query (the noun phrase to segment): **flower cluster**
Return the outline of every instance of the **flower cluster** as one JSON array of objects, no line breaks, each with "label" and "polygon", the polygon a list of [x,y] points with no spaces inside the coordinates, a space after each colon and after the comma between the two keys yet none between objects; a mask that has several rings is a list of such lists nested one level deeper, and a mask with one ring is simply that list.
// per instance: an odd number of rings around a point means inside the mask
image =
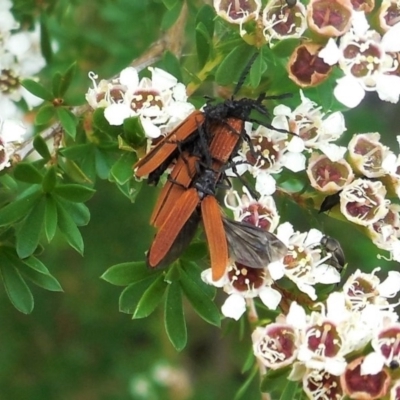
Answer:
[{"label": "flower cluster", "polygon": [[[398,315],[394,311],[395,304],[391,304],[386,300],[395,296],[400,289],[400,272],[390,272],[387,279],[381,282],[375,273],[365,274],[358,270],[348,278],[341,291],[331,293],[325,303],[316,304],[310,314],[296,302],[292,302],[286,313],[278,316],[274,322],[264,327],[256,328],[252,336],[254,353],[258,360],[270,371],[290,366],[288,379],[301,382],[303,390],[310,399],[340,399],[344,397],[371,399],[382,398],[392,390],[399,387],[400,381],[395,378],[390,368],[399,364],[400,356]],[[373,351],[369,350],[372,345]]]},{"label": "flower cluster", "polygon": [[382,100],[398,103],[400,95],[400,25],[399,20],[400,6],[398,1],[384,0],[377,11],[380,31],[384,31],[383,35],[370,28],[367,17],[374,10],[375,4],[374,0],[366,1],[336,0],[310,0],[306,8],[300,1],[270,0],[261,13],[261,0],[233,1],[214,0],[214,7],[218,15],[232,23],[240,24],[241,36],[247,33],[243,26],[248,21],[262,19],[262,24],[256,24],[256,29],[249,30],[257,36],[257,29],[262,29],[265,42],[271,45],[288,38],[300,38],[304,35],[315,39],[306,41],[294,49],[287,65],[289,77],[300,87],[308,87],[317,85],[327,79],[334,71],[334,66],[340,69],[342,76],[338,78],[334,94],[338,101],[350,108],[357,106],[362,100],[367,91],[376,91]]},{"label": "flower cluster", "polygon": [[104,108],[104,115],[110,125],[122,125],[124,119],[138,115],[148,138],[155,139],[170,131],[190,114],[195,109],[187,100],[185,86],[177,81],[175,77],[161,69],[149,67],[152,77],[140,79],[136,69],[129,67],[120,72],[119,76],[109,81],[105,80],[96,83],[97,75],[91,72],[89,76],[94,86],[87,91],[86,98],[92,109]]},{"label": "flower cluster", "polygon": [[33,31],[25,31],[13,32],[20,26],[14,18],[10,10],[12,5],[11,1],[4,0],[0,6],[0,101],[1,117],[6,118],[21,119],[22,114],[15,103],[23,98],[29,107],[33,107],[40,104],[42,100],[33,95],[21,86],[21,80],[33,76],[41,70],[45,65],[45,61],[40,51],[39,32],[39,26]]}]

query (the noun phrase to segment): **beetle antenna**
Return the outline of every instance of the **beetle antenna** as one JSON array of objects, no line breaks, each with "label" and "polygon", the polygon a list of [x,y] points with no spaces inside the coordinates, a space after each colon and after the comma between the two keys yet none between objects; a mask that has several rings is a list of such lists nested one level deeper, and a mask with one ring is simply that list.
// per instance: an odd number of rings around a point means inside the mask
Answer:
[{"label": "beetle antenna", "polygon": [[259,54],[258,52],[255,52],[250,59],[241,74],[232,96],[233,97],[237,94],[243,85],[246,78],[252,66]]}]

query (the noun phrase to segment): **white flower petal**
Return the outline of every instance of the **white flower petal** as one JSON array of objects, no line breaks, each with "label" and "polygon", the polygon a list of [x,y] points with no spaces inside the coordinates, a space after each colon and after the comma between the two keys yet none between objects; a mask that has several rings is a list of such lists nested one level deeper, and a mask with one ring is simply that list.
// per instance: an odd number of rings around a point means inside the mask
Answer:
[{"label": "white flower petal", "polygon": [[327,43],[325,47],[318,53],[318,57],[322,59],[325,63],[329,65],[333,65],[337,63],[341,54],[341,52],[334,39],[330,38]]},{"label": "white flower petal", "polygon": [[339,272],[333,267],[327,264],[321,264],[314,268],[313,275],[317,283],[328,284],[330,284],[339,283],[341,279],[341,276]]},{"label": "white flower petal", "polygon": [[269,264],[268,265],[267,267],[271,277],[274,281],[276,281],[282,278],[285,274],[285,267],[281,260],[277,260],[279,261],[275,261]]},{"label": "white flower petal", "polygon": [[331,374],[337,376],[339,376],[343,374],[346,368],[347,364],[345,360],[342,360],[328,357],[325,361],[324,366],[326,371]]},{"label": "white flower petal", "polygon": [[297,136],[293,136],[289,143],[287,147],[288,151],[295,153],[301,153],[305,148],[304,140]]},{"label": "white flower petal", "polygon": [[363,11],[358,12],[354,11],[353,10],[352,19],[352,27],[354,31],[357,36],[361,36],[365,34],[369,29],[370,27],[365,14]]},{"label": "white flower petal", "polygon": [[375,375],[379,373],[383,368],[385,360],[381,353],[373,352],[366,356],[361,365],[361,375]]},{"label": "white flower petal", "polygon": [[298,305],[296,301],[293,301],[290,306],[286,319],[287,324],[291,325],[298,329],[303,329],[306,327],[307,321],[307,315],[304,309],[304,308],[299,305]]},{"label": "white flower petal", "polygon": [[117,126],[122,125],[124,120],[132,115],[132,111],[130,107],[126,105],[121,103],[119,104],[114,103],[105,108],[104,113],[105,118],[106,118],[110,125],[115,125]]},{"label": "white flower petal", "polygon": [[153,87],[160,91],[168,90],[174,86],[179,82],[177,80],[174,76],[163,70],[158,68],[149,67],[148,69],[151,71],[152,75],[152,83]]},{"label": "white flower petal", "polygon": [[0,136],[3,142],[3,143],[10,142],[22,142],[27,129],[21,122],[12,120],[0,120]]},{"label": "white flower petal", "polygon": [[124,69],[120,72],[119,79],[120,83],[128,87],[128,89],[133,90],[139,85],[139,77],[138,73],[136,69],[132,67],[129,67]]},{"label": "white flower petal", "polygon": [[388,101],[392,103],[396,103],[399,101],[400,93],[400,76],[381,74],[376,77],[376,90],[378,94],[380,99],[384,101]]},{"label": "white flower petal", "polygon": [[262,172],[257,175],[255,189],[260,195],[272,195],[276,190],[276,182],[274,178],[269,174],[264,172]]},{"label": "white flower petal", "polygon": [[398,22],[398,23],[394,25],[386,32],[382,38],[381,43],[381,44],[386,52],[399,52],[400,50],[400,22]]},{"label": "white flower petal", "polygon": [[334,162],[345,159],[344,158],[344,154],[346,153],[347,149],[347,148],[343,146],[339,146],[333,143],[320,143],[317,147],[333,162]]},{"label": "white flower petal", "polygon": [[304,154],[300,153],[286,152],[282,157],[282,164],[288,169],[294,172],[299,172],[305,170],[306,160],[306,158]]},{"label": "white flower petal", "polygon": [[222,306],[221,309],[222,313],[225,317],[232,318],[236,320],[239,320],[240,318],[246,310],[246,306],[245,299],[241,296],[237,294],[231,294],[226,300]]},{"label": "white flower petal", "polygon": [[280,302],[282,297],[280,293],[276,290],[270,287],[265,287],[259,292],[259,296],[262,301],[269,309],[274,310],[277,308]]},{"label": "white flower petal", "polygon": [[337,80],[337,85],[334,90],[334,95],[339,102],[350,108],[353,108],[360,104],[365,95],[365,91],[355,78],[348,76],[343,77]]},{"label": "white flower petal", "polygon": [[153,124],[151,121],[141,117],[141,122],[144,129],[147,137],[153,139],[157,138],[161,135],[161,131],[159,127]]},{"label": "white flower petal", "polygon": [[387,279],[386,279],[378,285],[378,290],[380,295],[389,298],[394,297],[400,290],[400,273],[396,271],[389,271]]}]

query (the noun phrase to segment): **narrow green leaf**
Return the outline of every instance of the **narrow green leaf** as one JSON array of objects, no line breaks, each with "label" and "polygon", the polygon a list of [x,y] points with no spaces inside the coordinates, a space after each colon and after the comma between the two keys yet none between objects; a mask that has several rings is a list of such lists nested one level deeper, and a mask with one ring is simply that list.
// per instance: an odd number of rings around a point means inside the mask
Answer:
[{"label": "narrow green leaf", "polygon": [[61,96],[60,92],[61,93],[60,89],[62,77],[61,73],[57,71],[58,72],[55,72],[52,78],[52,91],[54,98],[60,98]]},{"label": "narrow green leaf", "polygon": [[[225,58],[220,64],[217,70],[215,78],[217,83],[221,85],[226,85],[231,84],[234,82],[238,82],[240,75],[246,66],[252,56],[254,52],[253,47],[249,46],[250,45],[244,43],[234,48]],[[236,67],[232,68],[233,64]]]},{"label": "narrow green leaf", "polygon": [[56,167],[53,165],[48,168],[48,169],[43,179],[42,186],[44,193],[48,193],[52,192],[55,187],[57,182],[57,178]]},{"label": "narrow green leaf", "polygon": [[62,76],[60,88],[60,96],[64,96],[64,95],[68,89],[71,83],[76,71],[76,62],[73,62],[67,69],[65,73]]},{"label": "narrow green leaf", "polygon": [[72,160],[81,159],[79,158],[84,158],[89,154],[87,153],[92,153],[94,149],[93,144],[89,143],[84,143],[86,144],[82,144],[72,145],[68,147],[62,148],[58,151],[62,156]]},{"label": "narrow green leaf", "polygon": [[46,60],[46,64],[51,64],[53,54],[52,52],[51,41],[45,18],[42,17],[40,21],[40,44],[41,52]]},{"label": "narrow green leaf", "polygon": [[44,100],[50,101],[50,103],[53,99],[52,95],[47,89],[37,82],[33,80],[29,79],[26,79],[21,82],[21,85],[34,95]]},{"label": "narrow green leaf", "polygon": [[5,255],[19,272],[38,286],[50,291],[63,291],[61,286],[55,277],[53,277],[43,263],[34,257],[30,257],[22,261],[17,256],[13,250],[9,250],[11,251],[7,251]]},{"label": "narrow green leaf", "polygon": [[56,110],[58,118],[59,119],[62,126],[65,131],[71,138],[75,139],[78,120],[76,116],[70,111],[64,107],[57,107]]},{"label": "narrow green leaf", "polygon": [[68,213],[71,217],[77,226],[83,226],[88,224],[90,219],[90,212],[88,208],[85,204],[81,203],[77,203],[68,201],[58,197],[57,196],[56,201],[59,202]]},{"label": "narrow green leaf", "polygon": [[20,258],[25,258],[31,255],[36,249],[39,243],[40,235],[44,219],[45,207],[45,202],[43,198],[41,201],[34,206],[22,224],[19,228],[16,234],[16,250]]},{"label": "narrow green leaf", "polygon": [[0,209],[0,226],[5,226],[17,221],[26,215],[37,203],[39,199],[42,195],[37,188],[36,191],[11,203]]},{"label": "narrow green leaf", "polygon": [[76,202],[80,203],[88,200],[92,197],[95,192],[95,190],[88,187],[77,184],[62,184],[54,187],[54,193],[63,198],[67,200],[72,202]]},{"label": "narrow green leaf", "polygon": [[164,320],[166,332],[170,341],[177,351],[180,351],[185,348],[187,341],[187,331],[182,302],[181,286],[176,282],[172,282],[167,289],[167,294],[165,304]]},{"label": "narrow green leaf", "polygon": [[250,375],[247,377],[245,381],[241,386],[235,395],[234,400],[238,400],[243,397],[248,389],[252,382],[255,378],[257,376],[258,370],[257,368],[253,368]]},{"label": "narrow green leaf", "polygon": [[142,125],[139,117],[131,117],[125,119],[123,123],[123,129],[124,131],[122,136],[126,143],[134,148],[139,147],[145,143],[147,139],[144,129]]},{"label": "narrow green leaf", "polygon": [[46,199],[45,217],[44,221],[44,225],[46,237],[49,243],[54,237],[56,232],[58,219],[57,214],[57,210],[56,203],[53,197],[51,196],[47,196]]},{"label": "narrow green leaf", "polygon": [[144,318],[150,315],[155,309],[161,301],[166,290],[168,285],[164,280],[163,274],[159,274],[158,278],[154,281],[144,293],[139,301],[135,310],[133,314],[134,319]]},{"label": "narrow green leaf", "polygon": [[176,4],[178,0],[162,0],[163,4],[165,5],[168,10],[172,9]]},{"label": "narrow green leaf", "polygon": [[111,136],[113,137],[117,137],[119,135],[123,133],[123,131],[122,126],[114,126],[109,124],[107,120],[104,116],[104,108],[97,108],[93,113],[93,117],[92,121],[94,129]]},{"label": "narrow green leaf", "polygon": [[203,290],[199,288],[197,284],[182,270],[180,283],[185,294],[188,299],[197,313],[202,318],[207,322],[211,324],[219,327],[221,322],[219,310],[212,300],[205,294]]},{"label": "narrow green leaf", "polygon": [[181,265],[186,274],[203,293],[212,300],[215,298],[216,293],[216,289],[214,286],[206,284],[201,278],[201,274],[203,271],[197,263],[189,261],[183,260],[181,257]]},{"label": "narrow green leaf", "polygon": [[176,1],[173,7],[166,12],[165,13],[162,19],[161,24],[161,28],[162,30],[166,30],[172,27],[173,24],[175,23],[179,16],[183,5],[185,3],[182,1]]},{"label": "narrow green leaf", "polygon": [[115,158],[114,160],[110,155],[110,153],[96,148],[95,151],[95,162],[96,172],[98,176],[102,179],[107,179],[109,175],[112,166],[115,162]]},{"label": "narrow green leaf", "polygon": [[84,184],[93,184],[93,180],[80,168],[77,163],[71,160],[65,159],[67,160],[63,160],[59,157],[58,162],[58,163],[61,168],[68,176],[72,180],[77,183]]},{"label": "narrow green leaf", "polygon": [[119,185],[122,185],[130,180],[133,176],[133,170],[132,168],[137,158],[136,157],[135,153],[131,153],[127,152],[122,155],[116,163],[112,166],[110,173],[112,177]]},{"label": "narrow green leaf", "polygon": [[144,293],[153,282],[158,278],[154,275],[147,278],[137,282],[131,284],[124,289],[121,294],[119,300],[119,311],[124,313],[133,314],[137,307],[137,305]]},{"label": "narrow green leaf", "polygon": [[280,400],[291,400],[296,398],[296,394],[299,384],[298,382],[288,380],[287,379],[285,388],[283,391],[281,397],[280,395]]},{"label": "narrow green leaf", "polygon": [[28,162],[20,162],[15,165],[14,170],[14,177],[18,180],[29,183],[41,183],[43,178],[42,174],[40,172],[35,166]]},{"label": "narrow green leaf", "polygon": [[215,13],[213,8],[208,5],[204,5],[199,11],[196,16],[195,30],[196,38],[196,46],[199,63],[202,68],[206,62],[211,54],[213,41],[212,42],[214,31],[214,23]]},{"label": "narrow green leaf", "polygon": [[11,302],[17,310],[25,314],[28,314],[32,312],[34,305],[34,300],[31,292],[29,288],[24,280],[16,269],[3,253],[0,257],[0,268],[1,274],[5,288],[7,294]]},{"label": "narrow green leaf", "polygon": [[55,109],[53,105],[51,104],[44,104],[39,110],[35,118],[35,124],[38,125],[44,125],[49,123],[55,115]]},{"label": "narrow green leaf", "polygon": [[162,61],[163,69],[165,70],[177,78],[177,80],[181,82],[183,81],[181,65],[180,60],[172,52],[168,50],[164,52]]},{"label": "narrow green leaf", "polygon": [[154,270],[150,270],[146,265],[145,261],[140,261],[136,262],[130,262],[118,264],[111,267],[105,271],[101,278],[111,284],[119,286],[125,286],[138,281],[145,279],[151,275],[160,274],[160,271]]},{"label": "narrow green leaf", "polygon": [[261,80],[262,75],[265,71],[267,68],[267,64],[264,60],[262,52],[263,48],[262,49],[261,47],[259,56],[256,58],[250,70],[250,80],[251,86],[256,89],[259,85]]},{"label": "narrow green leaf", "polygon": [[70,245],[72,247],[76,250],[81,254],[83,254],[84,245],[83,240],[81,234],[74,221],[70,215],[62,205],[60,202],[55,203],[57,207],[58,221],[58,226],[60,230],[64,235],[67,241]]},{"label": "narrow green leaf", "polygon": [[50,160],[51,156],[47,145],[45,141],[40,135],[36,135],[33,141],[33,145],[35,149],[43,159],[47,161]]}]

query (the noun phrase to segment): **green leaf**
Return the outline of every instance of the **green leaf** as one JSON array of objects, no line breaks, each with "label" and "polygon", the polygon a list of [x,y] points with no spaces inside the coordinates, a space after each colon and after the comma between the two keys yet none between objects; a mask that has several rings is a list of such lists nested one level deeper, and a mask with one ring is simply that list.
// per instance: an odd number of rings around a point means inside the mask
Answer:
[{"label": "green leaf", "polygon": [[11,203],[0,209],[0,226],[3,226],[11,224],[26,216],[26,215],[37,203],[42,195],[40,191],[37,188],[34,192]]},{"label": "green leaf", "polygon": [[267,64],[264,60],[262,52],[263,52],[263,46],[260,50],[260,54],[259,55],[255,60],[250,70],[250,83],[253,88],[257,88],[259,86],[261,79],[262,75],[267,69]]},{"label": "green leaf", "polygon": [[115,162],[115,158],[114,160],[110,153],[110,152],[100,150],[100,149],[96,148],[95,151],[95,164],[96,172],[101,179],[107,179],[109,175],[112,166]]},{"label": "green leaf", "polygon": [[59,98],[61,97],[60,93],[60,89],[62,77],[61,73],[57,71],[53,76],[52,79],[52,91],[54,98]]},{"label": "green leaf", "polygon": [[80,203],[89,200],[93,196],[96,191],[88,187],[77,184],[62,184],[54,187],[54,193],[63,198],[67,200],[72,202],[76,202]]},{"label": "green leaf", "polygon": [[70,111],[64,107],[57,107],[56,110],[58,118],[59,119],[62,126],[65,131],[71,138],[75,139],[78,120],[76,116]]},{"label": "green leaf", "polygon": [[123,133],[122,126],[118,126],[110,125],[107,120],[104,116],[104,108],[97,108],[93,113],[93,117],[92,121],[93,125],[93,128],[96,129],[113,137],[117,137],[119,135]]},{"label": "green leaf", "polygon": [[18,180],[22,181],[23,182],[32,183],[34,184],[41,183],[43,178],[42,174],[40,172],[35,166],[28,162],[20,162],[15,165],[14,170],[14,177]]},{"label": "green leaf", "polygon": [[250,375],[248,376],[235,395],[234,400],[238,400],[243,397],[253,381],[257,375],[258,371],[258,369],[257,368],[253,368]]},{"label": "green leaf", "polygon": [[145,131],[142,125],[139,117],[131,117],[125,119],[123,123],[123,128],[124,132],[122,136],[126,143],[134,148],[142,146],[147,140],[146,136]]},{"label": "green leaf", "polygon": [[163,67],[163,69],[170,73],[171,74],[176,77],[179,82],[182,82],[183,80],[180,61],[172,52],[168,50],[164,52],[162,61]]},{"label": "green leaf", "polygon": [[12,249],[11,251],[7,251],[6,256],[10,261],[17,269],[21,273],[35,284],[38,286],[50,291],[63,291],[61,286],[57,280],[50,274],[48,270],[43,263],[34,257],[30,257],[22,261],[15,254]]},{"label": "green leaf", "polygon": [[134,179],[129,180],[129,181],[122,185],[117,185],[118,189],[133,203],[136,199],[136,198],[144,184],[144,181],[137,181]]},{"label": "green leaf", "polygon": [[122,185],[130,180],[133,176],[133,170],[132,168],[137,159],[136,154],[127,152],[122,155],[116,163],[112,166],[110,173],[113,179],[120,185]]},{"label": "green leaf", "polygon": [[202,318],[207,322],[211,324],[219,327],[221,322],[220,319],[220,314],[218,309],[214,303],[196,283],[182,270],[180,283],[185,294],[188,299],[192,305],[194,309],[199,315]]},{"label": "green leaf", "polygon": [[16,234],[16,249],[17,253],[20,258],[25,258],[31,255],[36,249],[39,243],[40,235],[44,219],[45,209],[45,202],[43,198],[41,201],[34,206],[22,224],[19,228]]},{"label": "green leaf", "polygon": [[57,211],[56,202],[52,196],[47,196],[46,199],[45,217],[44,222],[45,234],[48,241],[49,243],[54,237],[56,232],[58,219],[57,215]]},{"label": "green leaf", "polygon": [[167,288],[168,284],[164,280],[163,274],[159,274],[158,278],[154,281],[144,293],[139,301],[135,310],[133,314],[134,319],[144,318],[150,315],[161,301],[164,294]]},{"label": "green leaf", "polygon": [[21,85],[34,95],[44,100],[50,101],[50,103],[53,99],[52,95],[47,89],[37,82],[33,80],[29,79],[24,79],[21,83]]},{"label": "green leaf", "polygon": [[271,397],[278,398],[282,393],[282,388],[286,388],[287,378],[289,373],[291,369],[290,367],[281,368],[276,370],[268,370],[267,374],[263,377],[260,388],[262,392],[266,392],[270,393],[273,392],[274,396]]},{"label": "green leaf", "polygon": [[82,184],[93,184],[93,182],[82,170],[78,165],[76,162],[69,160],[65,160],[65,161],[59,158],[58,161],[59,165],[62,169],[74,182]]},{"label": "green leaf", "polygon": [[215,13],[213,8],[208,5],[204,5],[199,11],[196,17],[195,29],[196,37],[196,45],[198,58],[200,67],[203,67],[210,55],[212,48],[212,40],[214,32],[214,23]]},{"label": "green leaf", "polygon": [[196,261],[202,259],[206,257],[208,253],[208,248],[206,242],[202,241],[204,242],[197,242],[190,244],[188,248],[184,251],[181,257],[183,259],[190,261]]},{"label": "green leaf", "polygon": [[88,153],[92,153],[94,149],[92,144],[90,143],[84,143],[86,144],[71,145],[71,146],[60,149],[59,152],[62,156],[72,160],[74,160],[86,157]]},{"label": "green leaf", "polygon": [[213,285],[209,285],[204,282],[201,277],[202,270],[197,263],[184,260],[181,259],[181,265],[186,274],[194,283],[206,296],[212,300],[215,298],[216,293],[216,289]]},{"label": "green leaf", "polygon": [[294,50],[299,46],[300,40],[298,39],[287,39],[279,41],[278,42],[272,49],[272,53],[273,53],[275,57],[281,58],[285,58],[290,57]]},{"label": "green leaf", "polygon": [[177,1],[180,1],[178,0],[162,0],[163,4],[165,5],[168,10],[170,10],[176,5]]},{"label": "green leaf", "polygon": [[283,391],[281,397],[280,395],[280,400],[290,400],[294,399],[298,388],[299,383],[294,381],[287,380],[286,383],[285,389]]},{"label": "green leaf", "polygon": [[73,62],[62,76],[59,89],[59,96],[64,96],[64,95],[68,89],[71,83],[76,71],[76,62]]},{"label": "green leaf", "polygon": [[[40,21],[40,44],[41,52],[46,60],[46,64],[51,64],[53,53],[52,54],[51,40],[47,26],[46,21],[44,17],[42,17]],[[42,16],[44,15],[43,13]]]},{"label": "green leaf", "polygon": [[5,254],[0,254],[0,270],[6,292],[11,302],[17,310],[25,314],[28,314],[32,312],[34,305],[34,300],[31,292],[29,288],[24,280],[21,276],[17,269],[12,265],[8,258],[3,255]]},{"label": "green leaf", "polygon": [[90,212],[87,206],[82,203],[78,203],[67,201],[57,197],[56,199],[58,203],[60,203],[63,207],[68,213],[71,217],[77,226],[83,226],[88,224],[90,219]]},{"label": "green leaf", "polygon": [[175,1],[175,3],[172,8],[167,11],[164,15],[161,22],[161,29],[164,30],[171,28],[178,18],[180,14],[182,7],[184,3],[183,1]]},{"label": "green leaf", "polygon": [[168,286],[165,304],[164,320],[166,332],[170,341],[177,351],[180,351],[185,348],[187,341],[187,332],[186,323],[183,310],[181,288],[178,282],[173,282]]},{"label": "green leaf", "polygon": [[51,121],[55,114],[55,109],[53,105],[51,104],[44,104],[39,110],[36,116],[35,120],[35,124],[38,125],[45,125],[49,123]]},{"label": "green leaf", "polygon": [[33,141],[33,145],[35,149],[43,159],[47,161],[51,159],[51,155],[49,151],[48,147],[45,141],[40,135],[36,135]]},{"label": "green leaf", "polygon": [[254,48],[244,43],[234,48],[225,58],[220,64],[217,70],[215,78],[217,83],[221,85],[227,85],[232,83],[237,82],[243,70],[244,70],[254,53]]},{"label": "green leaf", "polygon": [[80,232],[75,223],[73,219],[67,211],[60,202],[55,203],[57,207],[58,221],[58,226],[60,230],[64,235],[67,241],[70,245],[72,247],[76,250],[81,254],[83,254],[84,245],[82,237]]},{"label": "green leaf", "polygon": [[44,193],[48,193],[52,192],[56,185],[57,181],[56,167],[53,165],[48,168],[48,169],[43,179],[42,186]]},{"label": "green leaf", "polygon": [[133,314],[137,307],[137,305],[144,293],[153,282],[157,279],[157,275],[154,275],[147,278],[137,282],[131,284],[124,289],[121,294],[119,300],[119,311],[124,313]]},{"label": "green leaf", "polygon": [[111,284],[119,286],[125,286],[130,284],[134,282],[140,281],[152,275],[160,274],[160,271],[156,270],[150,270],[146,265],[145,261],[140,261],[136,262],[130,262],[118,264],[111,267],[100,277]]}]

